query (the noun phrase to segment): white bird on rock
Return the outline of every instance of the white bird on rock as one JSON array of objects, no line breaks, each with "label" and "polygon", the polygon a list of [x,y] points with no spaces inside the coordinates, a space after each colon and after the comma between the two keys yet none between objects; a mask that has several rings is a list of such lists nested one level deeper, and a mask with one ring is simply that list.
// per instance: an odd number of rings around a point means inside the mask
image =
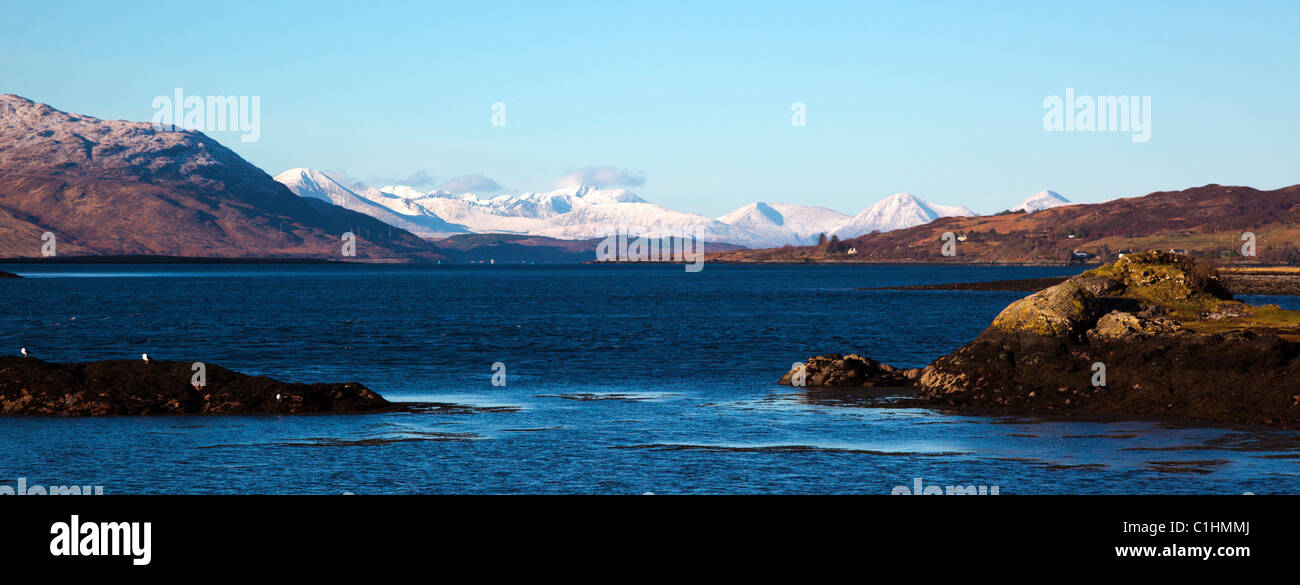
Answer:
[{"label": "white bird on rock", "polygon": [[30,354],[27,348],[23,347],[19,350],[24,358],[30,357]]},{"label": "white bird on rock", "polygon": [[142,356],[143,361],[147,364],[151,364],[151,359],[149,355],[147,353],[143,353]]}]

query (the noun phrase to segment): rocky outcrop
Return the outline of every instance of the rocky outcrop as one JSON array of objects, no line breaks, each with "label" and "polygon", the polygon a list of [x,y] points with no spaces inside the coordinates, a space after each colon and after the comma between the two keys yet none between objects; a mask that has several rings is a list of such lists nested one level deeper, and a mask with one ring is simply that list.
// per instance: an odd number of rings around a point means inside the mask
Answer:
[{"label": "rocky outcrop", "polygon": [[1115,310],[1104,315],[1098,319],[1094,327],[1088,330],[1087,334],[1090,340],[1094,341],[1109,340],[1120,340],[1128,338],[1143,338],[1159,335],[1166,335],[1174,333],[1182,329],[1181,325],[1176,321],[1160,317],[1144,317],[1131,313]]},{"label": "rocky outcrop", "polygon": [[[977,339],[925,368],[919,384],[922,399],[938,405],[1153,415],[1300,428],[1300,312],[1282,310],[1275,305],[1251,306],[1231,299],[1212,267],[1173,253],[1151,252],[1131,255],[1010,304]],[[826,373],[823,378],[834,379],[837,373]]]},{"label": "rocky outcrop", "polygon": [[[796,367],[782,377],[779,383],[790,385],[841,387],[899,387],[915,385],[921,374],[921,369],[902,370],[856,354],[844,356],[833,354],[814,357],[804,362],[802,368]],[[803,384],[797,383],[802,376]]]},{"label": "rocky outcrop", "polygon": [[108,361],[59,364],[32,358],[0,357],[0,415],[92,416],[212,414],[290,414],[375,412],[405,410],[402,406],[390,402],[358,383],[314,384],[288,383],[261,376],[250,376],[211,364],[205,364],[206,383],[199,389],[192,385],[194,373],[191,362]]},{"label": "rocky outcrop", "polygon": [[0,271],[0,279],[7,278],[21,278],[20,276],[11,273]]}]

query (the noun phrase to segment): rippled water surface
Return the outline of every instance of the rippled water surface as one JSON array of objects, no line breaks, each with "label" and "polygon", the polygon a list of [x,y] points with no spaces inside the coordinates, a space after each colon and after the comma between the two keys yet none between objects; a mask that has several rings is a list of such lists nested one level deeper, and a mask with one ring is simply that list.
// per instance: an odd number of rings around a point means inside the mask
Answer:
[{"label": "rippled water surface", "polygon": [[[1028,417],[984,417],[889,405],[889,400],[851,392],[791,389],[774,383],[793,363],[814,354],[858,352],[898,366],[919,367],[972,339],[1002,307],[1025,293],[950,291],[866,291],[862,287],[1070,275],[1078,268],[870,266],[707,266],[702,273],[686,274],[680,266],[454,267],[290,265],[0,265],[28,279],[0,281],[0,352],[26,346],[50,362],[134,357],[145,351],[164,360],[203,361],[287,381],[359,381],[392,400],[444,403],[438,410],[413,414],[281,417],[0,418],[0,484],[94,484],[111,493],[887,493],[900,484],[998,486],[1003,493],[1300,493],[1300,433],[1250,427],[1220,427],[1145,420],[1083,420]],[[492,386],[493,362],[506,364],[507,386]],[[1246,297],[1300,309],[1295,297]]]}]

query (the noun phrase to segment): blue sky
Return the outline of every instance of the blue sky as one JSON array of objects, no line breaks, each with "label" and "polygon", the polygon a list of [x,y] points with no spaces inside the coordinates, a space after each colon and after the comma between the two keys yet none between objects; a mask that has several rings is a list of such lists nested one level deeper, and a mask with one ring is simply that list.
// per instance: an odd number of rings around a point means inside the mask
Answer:
[{"label": "blue sky", "polygon": [[[1275,188],[1300,182],[1300,9],[1296,2],[792,2],[550,2],[435,3],[331,2],[306,3],[14,2],[5,7],[7,25],[0,39],[0,90],[97,117],[149,121],[154,97],[182,87],[187,94],[261,96],[261,135],[255,143],[241,143],[237,133],[210,133],[270,174],[298,166],[341,170],[376,185],[424,171],[438,183],[477,172],[511,191],[548,190],[563,176],[587,166],[613,166],[645,181],[633,190],[667,207],[716,216],[753,201],[823,205],[849,214],[901,190],[935,202],[994,213],[1045,187],[1084,203],[1213,183]],[[1067,90],[1090,96],[1151,96],[1151,139],[1135,144],[1128,133],[1046,132],[1043,99]],[[793,102],[806,104],[807,126],[791,124]],[[493,102],[506,104],[506,126],[491,125]]]}]

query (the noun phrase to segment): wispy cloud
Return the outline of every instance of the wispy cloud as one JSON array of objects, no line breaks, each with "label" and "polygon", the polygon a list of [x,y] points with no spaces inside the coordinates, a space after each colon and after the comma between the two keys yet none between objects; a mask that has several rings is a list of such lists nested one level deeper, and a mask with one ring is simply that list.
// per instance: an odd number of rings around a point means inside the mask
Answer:
[{"label": "wispy cloud", "polygon": [[416,187],[425,186],[431,186],[437,181],[424,170],[418,170],[406,178],[395,182],[398,184]]},{"label": "wispy cloud", "polygon": [[556,186],[564,187],[585,184],[600,188],[609,187],[636,187],[645,184],[645,177],[641,174],[610,166],[588,166],[573,171],[558,180]]},{"label": "wispy cloud", "polygon": [[367,186],[364,182],[348,175],[346,171],[338,169],[332,170],[322,170],[321,172],[341,185],[354,191],[364,190]]},{"label": "wispy cloud", "polygon": [[459,176],[449,179],[443,182],[441,189],[453,193],[490,192],[500,191],[502,188],[496,181],[481,174],[476,173]]},{"label": "wispy cloud", "polygon": [[432,186],[437,180],[424,170],[419,170],[404,178],[380,177],[373,177],[363,180],[349,175],[344,169],[330,169],[320,171],[345,187],[355,191],[365,190],[369,184],[386,185],[401,185],[415,187],[423,187]]}]

